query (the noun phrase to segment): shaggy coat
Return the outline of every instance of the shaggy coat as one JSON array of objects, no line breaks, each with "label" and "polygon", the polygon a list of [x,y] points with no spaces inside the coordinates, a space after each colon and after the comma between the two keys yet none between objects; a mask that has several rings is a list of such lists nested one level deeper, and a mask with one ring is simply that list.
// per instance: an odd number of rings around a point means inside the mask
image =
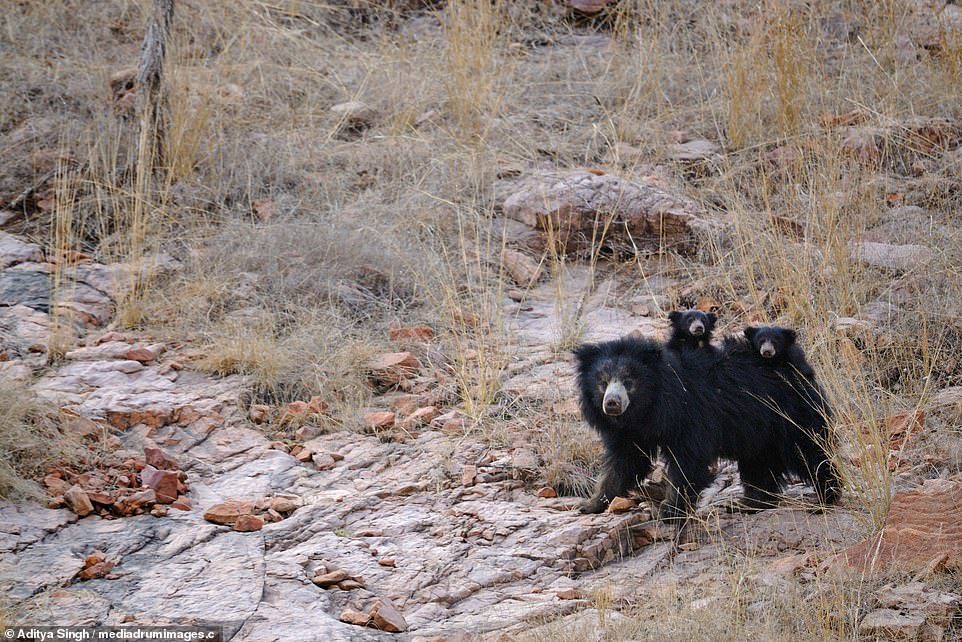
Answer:
[{"label": "shaggy coat", "polygon": [[672,491],[663,508],[665,518],[680,518],[692,515],[699,493],[713,481],[712,465],[719,457],[737,461],[745,491],[744,508],[759,509],[772,506],[787,477],[794,476],[813,484],[823,504],[836,501],[838,476],[826,453],[828,407],[819,388],[792,368],[762,362],[747,341],[728,340],[721,349],[686,351],[684,355],[650,340],[625,338],[613,341],[582,345],[575,350],[581,411],[586,421],[598,432],[605,449],[604,471],[593,496],[582,504],[582,512],[601,512],[614,497],[623,494],[647,476],[659,451],[667,463],[667,477]]}]

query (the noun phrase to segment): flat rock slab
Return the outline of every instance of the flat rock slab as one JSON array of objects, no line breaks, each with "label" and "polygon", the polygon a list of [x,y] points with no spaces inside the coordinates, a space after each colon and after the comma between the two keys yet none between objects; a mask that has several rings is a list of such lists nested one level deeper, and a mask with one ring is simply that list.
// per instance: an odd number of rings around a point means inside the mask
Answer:
[{"label": "flat rock slab", "polygon": [[7,351],[9,355],[14,356],[26,357],[32,352],[45,352],[49,341],[51,322],[49,315],[25,305],[18,304],[7,307],[0,307],[0,349]]},{"label": "flat rock slab", "polygon": [[872,267],[896,271],[908,271],[914,268],[922,268],[933,261],[936,253],[930,248],[920,245],[895,245],[883,243],[865,241],[851,245],[851,252],[852,259]]},{"label": "flat rock slab", "polygon": [[8,267],[17,263],[26,262],[38,262],[42,260],[42,251],[39,245],[32,243],[26,242],[10,234],[0,231],[0,268]]},{"label": "flat rock slab", "polygon": [[503,204],[505,216],[539,230],[552,242],[569,252],[583,252],[605,245],[621,251],[637,248],[648,250],[670,249],[685,253],[697,250],[700,238],[711,230],[704,208],[692,200],[643,183],[633,182],[614,175],[584,170],[564,172],[542,172],[525,177]]},{"label": "flat rock slab", "polygon": [[52,287],[51,282],[51,276],[47,267],[40,264],[21,264],[0,272],[0,306],[23,305],[33,309],[45,312],[49,312]]},{"label": "flat rock slab", "polygon": [[916,572],[930,565],[957,570],[962,568],[962,481],[943,479],[925,480],[920,488],[897,493],[893,499],[882,532],[853,546],[826,562],[829,567],[853,569],[860,573],[870,573],[894,568],[906,572]]}]

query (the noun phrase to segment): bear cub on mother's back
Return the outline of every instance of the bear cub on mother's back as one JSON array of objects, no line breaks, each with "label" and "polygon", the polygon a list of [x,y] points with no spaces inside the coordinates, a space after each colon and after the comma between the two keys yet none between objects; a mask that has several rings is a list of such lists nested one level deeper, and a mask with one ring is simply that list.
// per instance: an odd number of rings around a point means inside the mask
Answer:
[{"label": "bear cub on mother's back", "polygon": [[775,326],[765,326],[757,327],[752,326],[745,328],[744,333],[757,355],[775,366],[788,365],[792,367],[809,380],[814,380],[815,372],[807,360],[803,350],[796,342],[797,338],[796,332],[792,329]]},{"label": "bear cub on mother's back", "polygon": [[711,348],[711,340],[717,317],[714,313],[707,313],[693,309],[685,311],[673,311],[669,313],[669,321],[671,325],[671,334],[667,344],[668,349],[679,351],[688,348],[692,349]]}]

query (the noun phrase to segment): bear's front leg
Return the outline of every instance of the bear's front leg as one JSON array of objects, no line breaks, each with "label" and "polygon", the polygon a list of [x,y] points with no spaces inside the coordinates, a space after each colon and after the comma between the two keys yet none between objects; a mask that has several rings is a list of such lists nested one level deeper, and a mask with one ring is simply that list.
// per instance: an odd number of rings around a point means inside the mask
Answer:
[{"label": "bear's front leg", "polygon": [[622,496],[631,488],[635,486],[650,473],[652,465],[650,455],[639,450],[633,443],[630,447],[634,452],[621,453],[610,451],[606,454],[603,473],[597,484],[593,496],[582,503],[579,509],[581,513],[602,513],[616,496]]},{"label": "bear's front leg", "polygon": [[706,488],[712,483],[714,477],[709,470],[709,461],[694,457],[689,453],[677,457],[668,452],[667,480],[669,484],[668,495],[660,510],[660,517],[666,521],[679,522],[682,528],[689,518],[694,515],[699,495]]}]

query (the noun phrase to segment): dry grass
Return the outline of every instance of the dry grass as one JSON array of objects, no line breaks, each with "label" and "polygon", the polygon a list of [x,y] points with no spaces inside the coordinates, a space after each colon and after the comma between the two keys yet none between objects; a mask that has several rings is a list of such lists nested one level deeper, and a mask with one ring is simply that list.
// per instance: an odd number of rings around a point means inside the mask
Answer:
[{"label": "dry grass", "polygon": [[[497,177],[503,167],[595,167],[636,179],[656,173],[730,223],[730,232],[696,257],[636,258],[629,268],[594,253],[583,301],[564,286],[570,258],[549,241],[545,260],[556,290],[560,351],[582,337],[584,304],[600,276],[631,273],[640,292],[657,276],[692,284],[720,300],[723,325],[734,332],[752,321],[798,327],[832,404],[847,506],[863,511],[867,531],[883,521],[892,491],[884,418],[894,411],[917,407],[942,386],[962,384],[957,357],[962,347],[962,248],[957,213],[962,202],[962,161],[914,138],[907,125],[915,117],[940,117],[957,124],[962,113],[959,32],[940,30],[941,53],[898,44],[925,19],[904,2],[786,3],[625,1],[595,29],[574,25],[546,3],[450,2],[435,8],[412,3],[225,2],[179,3],[169,70],[173,115],[164,181],[152,180],[148,159],[135,160],[135,125],[111,110],[105,80],[136,60],[145,17],[141,4],[112,0],[99,3],[21,3],[0,17],[0,200],[5,203],[61,166],[54,213],[27,197],[12,230],[40,239],[52,235],[57,253],[75,249],[131,263],[134,280],[120,301],[121,321],[192,343],[206,355],[196,363],[209,372],[248,374],[263,398],[278,402],[320,394],[335,403],[345,425],[371,400],[361,365],[374,351],[390,349],[385,333],[391,324],[426,322],[436,327],[464,409],[478,434],[496,436],[498,419],[488,416],[514,349],[503,316],[505,279],[497,258],[507,242],[494,224],[504,194]],[[719,630],[757,639],[845,639],[850,636],[860,594],[843,589],[814,601],[774,595],[767,616],[746,615],[739,599],[731,610],[691,610],[681,589],[658,596],[668,618],[655,624],[607,623],[606,637],[716,638]],[[571,488],[585,487],[594,455],[582,427],[551,414],[529,423],[546,463],[546,481]],[[873,268],[852,260],[850,245],[866,239],[926,245],[936,250],[933,263],[900,273]],[[665,160],[678,132],[719,141],[727,152],[720,161],[690,165]],[[861,113],[859,128],[877,140],[876,153],[860,158],[845,126],[827,126],[826,117]],[[160,248],[185,262],[183,274],[165,282],[140,268]],[[893,305],[864,336],[842,337],[833,320],[877,312]],[[351,126],[329,109],[351,99],[371,106],[370,122]],[[805,233],[794,239],[771,226],[772,214],[796,222]],[[945,440],[959,440],[956,426],[938,424]],[[893,204],[921,205],[923,214],[894,210]],[[680,306],[692,296],[666,292]],[[838,606],[842,624],[825,615]]]},{"label": "dry grass", "polygon": [[65,463],[76,460],[81,449],[75,441],[66,437],[58,430],[55,412],[36,399],[22,388],[3,384],[0,388],[0,499],[43,499],[45,494],[38,483],[52,465]]}]

